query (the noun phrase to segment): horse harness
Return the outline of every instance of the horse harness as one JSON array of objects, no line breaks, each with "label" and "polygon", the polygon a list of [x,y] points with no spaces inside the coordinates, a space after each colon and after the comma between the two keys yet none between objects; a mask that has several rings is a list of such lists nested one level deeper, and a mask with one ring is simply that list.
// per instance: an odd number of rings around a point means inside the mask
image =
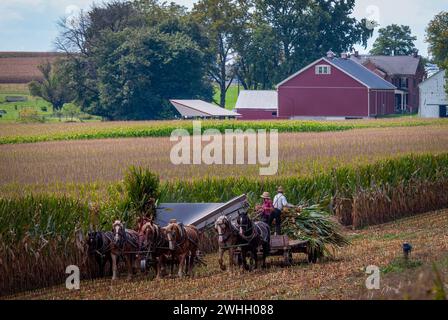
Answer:
[{"label": "horse harness", "polygon": [[[101,244],[101,248],[97,248],[92,252],[97,254],[103,260],[106,256],[107,252],[111,250],[113,241],[113,238],[110,232],[96,232],[95,238],[98,242],[98,235],[100,235]],[[109,240],[109,242],[107,245],[105,239]]]},{"label": "horse harness", "polygon": [[191,238],[188,234],[183,223],[178,223],[177,226],[180,231],[180,237],[181,241],[179,242],[176,241],[176,247],[180,247],[182,245],[188,240],[194,244],[194,245],[198,246],[198,243],[192,239]]}]

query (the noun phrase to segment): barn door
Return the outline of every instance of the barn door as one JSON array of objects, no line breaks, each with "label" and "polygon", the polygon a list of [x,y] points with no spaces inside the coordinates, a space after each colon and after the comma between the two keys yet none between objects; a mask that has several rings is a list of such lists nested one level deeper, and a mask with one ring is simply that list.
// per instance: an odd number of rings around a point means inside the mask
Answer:
[{"label": "barn door", "polygon": [[448,116],[447,110],[447,106],[445,105],[440,105],[439,108],[439,116],[442,118],[447,118]]}]

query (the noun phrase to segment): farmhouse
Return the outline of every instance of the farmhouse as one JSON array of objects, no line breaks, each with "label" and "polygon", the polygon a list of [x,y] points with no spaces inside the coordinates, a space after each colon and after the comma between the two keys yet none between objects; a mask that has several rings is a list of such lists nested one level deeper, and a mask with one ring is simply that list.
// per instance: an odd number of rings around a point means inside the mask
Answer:
[{"label": "farmhouse", "polygon": [[238,97],[235,108],[237,113],[241,115],[240,119],[247,120],[270,119],[277,119],[278,101],[278,96],[276,91],[272,90],[245,90],[241,91]]},{"label": "farmhouse", "polygon": [[277,85],[278,95],[278,118],[295,119],[315,119],[366,118],[395,113],[394,103],[396,87],[362,65],[349,58],[347,54],[342,54],[340,58],[336,57],[334,53],[330,51],[327,56],[316,61],[294,74]]},{"label": "farmhouse", "polygon": [[361,55],[357,52],[349,58],[361,64],[398,88],[395,94],[395,112],[405,112],[403,111],[415,112],[418,110],[419,102],[419,90],[418,85],[425,79],[426,75],[425,67],[422,59],[416,52],[412,55],[408,56],[386,56]]},{"label": "farmhouse", "polygon": [[52,63],[59,57],[63,56],[63,53],[49,52],[0,52],[0,83],[7,84],[26,84],[34,80],[42,80],[42,74],[38,68],[38,66],[48,61]]},{"label": "farmhouse", "polygon": [[446,80],[446,72],[443,70],[437,73],[423,82],[419,85],[420,95],[420,104],[419,115],[422,117],[427,118],[448,117],[448,112],[447,108],[448,104],[448,96],[445,90]]}]

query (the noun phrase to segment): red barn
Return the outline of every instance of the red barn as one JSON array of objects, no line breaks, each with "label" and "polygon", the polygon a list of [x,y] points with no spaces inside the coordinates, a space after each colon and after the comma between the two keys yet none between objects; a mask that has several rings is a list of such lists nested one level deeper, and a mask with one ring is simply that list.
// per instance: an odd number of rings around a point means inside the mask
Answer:
[{"label": "red barn", "polygon": [[362,65],[348,58],[344,53],[341,58],[335,57],[334,53],[329,52],[326,58],[319,59],[283,81],[277,86],[278,92],[278,117],[290,119],[311,118],[364,118],[390,114],[394,114],[395,93],[396,87],[380,77]]}]

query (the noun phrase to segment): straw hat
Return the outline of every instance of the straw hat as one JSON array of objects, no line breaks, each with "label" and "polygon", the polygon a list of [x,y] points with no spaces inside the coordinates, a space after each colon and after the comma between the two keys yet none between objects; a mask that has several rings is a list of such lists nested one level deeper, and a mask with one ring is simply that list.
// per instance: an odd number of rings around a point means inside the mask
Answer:
[{"label": "straw hat", "polygon": [[270,199],[270,195],[269,192],[264,192],[261,197],[261,198],[266,199]]},{"label": "straw hat", "polygon": [[282,193],[284,193],[284,190],[282,186],[280,186],[277,188],[277,192]]}]

